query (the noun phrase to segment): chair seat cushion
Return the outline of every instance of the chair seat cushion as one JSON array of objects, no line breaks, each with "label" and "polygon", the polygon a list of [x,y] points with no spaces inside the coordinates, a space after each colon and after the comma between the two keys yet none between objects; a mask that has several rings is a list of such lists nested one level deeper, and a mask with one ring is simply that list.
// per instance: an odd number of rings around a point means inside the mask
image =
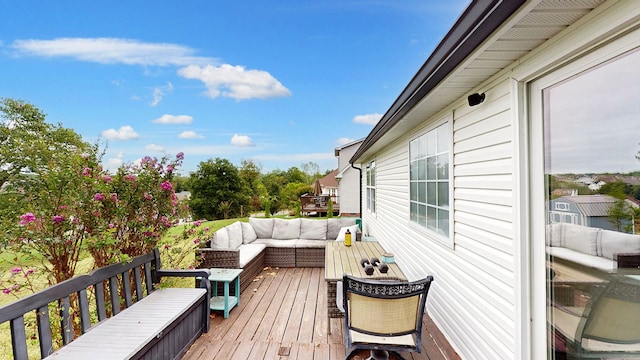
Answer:
[{"label": "chair seat cushion", "polygon": [[326,246],[327,242],[326,240],[316,240],[302,239],[298,239],[300,240],[296,240],[295,245],[296,248],[323,248],[323,250]]},{"label": "chair seat cushion", "polygon": [[350,333],[353,345],[360,344],[367,344],[365,343],[375,344],[396,345],[413,347],[417,345],[416,344],[412,335],[394,336],[378,336],[366,334],[361,333],[354,330],[350,330]]},{"label": "chair seat cushion", "polygon": [[253,244],[263,244],[267,246],[267,247],[284,248],[295,248],[297,240],[293,239],[288,240],[270,239],[259,239],[255,240]]}]

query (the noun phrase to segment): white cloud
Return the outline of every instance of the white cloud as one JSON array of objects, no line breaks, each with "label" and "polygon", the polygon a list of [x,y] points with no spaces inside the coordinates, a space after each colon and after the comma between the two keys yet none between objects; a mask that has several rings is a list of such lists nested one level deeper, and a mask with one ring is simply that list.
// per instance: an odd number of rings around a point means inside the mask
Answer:
[{"label": "white cloud", "polygon": [[147,43],[132,39],[112,38],[58,38],[51,40],[39,40],[31,39],[14,41],[11,46],[21,55],[51,57],[70,57],[83,61],[107,64],[119,64],[153,66],[183,66],[193,64],[205,64],[218,63],[216,59],[204,57],[194,56],[195,50],[182,45],[166,43]]},{"label": "white cloud", "polygon": [[193,118],[191,116],[185,115],[174,115],[164,114],[159,118],[152,121],[153,123],[166,124],[188,124],[192,123]]},{"label": "white cloud", "polygon": [[124,153],[122,152],[118,152],[115,156],[108,159],[107,159],[105,164],[104,165],[106,169],[110,172],[115,173],[119,167],[123,164]]},{"label": "white cloud", "polygon": [[120,141],[128,140],[137,139],[139,136],[131,126],[128,125],[120,127],[118,130],[112,128],[107,130],[102,131],[101,135],[105,137],[105,138],[109,140]]},{"label": "white cloud", "polygon": [[194,131],[188,130],[189,131],[184,131],[178,135],[179,138],[186,139],[204,139],[204,136],[199,134]]},{"label": "white cloud", "polygon": [[336,144],[340,146],[340,145],[344,145],[346,144],[354,141],[354,139],[352,139],[345,137],[343,137],[336,140]]},{"label": "white cloud", "polygon": [[366,124],[371,125],[375,125],[381,119],[383,115],[381,114],[376,113],[372,114],[358,115],[353,118],[353,122],[356,123]]},{"label": "white cloud", "polygon": [[208,97],[215,98],[219,96],[229,97],[239,100],[255,98],[261,98],[282,97],[291,95],[290,91],[285,87],[268,72],[260,70],[247,70],[242,66],[235,66],[227,64],[219,66],[208,65],[203,67],[196,65],[190,65],[179,70],[178,74],[183,77],[189,79],[196,79],[202,81],[208,89],[206,93]]},{"label": "white cloud", "polygon": [[245,147],[254,146],[254,144],[252,140],[249,136],[243,135],[234,134],[232,138],[231,139],[231,144],[237,146]]},{"label": "white cloud", "polygon": [[335,156],[333,152],[327,153],[317,153],[295,154],[262,154],[251,157],[256,160],[267,161],[275,160],[284,161],[298,161],[305,162],[321,160],[335,160]]},{"label": "white cloud", "polygon": [[164,152],[165,148],[162,146],[154,144],[149,144],[145,146],[145,149],[148,150],[158,152]]},{"label": "white cloud", "polygon": [[163,86],[154,88],[153,95],[152,94],[153,99],[151,103],[150,102],[150,106],[154,107],[160,103],[163,98],[165,94],[165,91],[171,91],[173,90],[173,86],[171,82],[168,82],[166,86]]}]

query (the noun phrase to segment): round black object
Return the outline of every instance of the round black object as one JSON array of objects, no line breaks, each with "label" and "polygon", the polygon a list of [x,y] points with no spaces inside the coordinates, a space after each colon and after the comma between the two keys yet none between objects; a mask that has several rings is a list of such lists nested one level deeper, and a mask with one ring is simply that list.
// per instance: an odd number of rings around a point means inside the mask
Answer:
[{"label": "round black object", "polygon": [[380,262],[380,261],[377,257],[373,257],[372,259],[371,257],[371,264],[374,266],[378,266]]},{"label": "round black object", "polygon": [[374,272],[374,268],[371,264],[367,264],[364,268],[365,273],[368,275],[372,275]]},{"label": "round black object", "polygon": [[370,264],[369,260],[366,258],[362,258],[360,261],[361,266],[364,267],[369,264]]},{"label": "round black object", "polygon": [[389,269],[388,265],[386,263],[382,262],[378,265],[378,267],[380,272],[383,273],[387,273]]}]

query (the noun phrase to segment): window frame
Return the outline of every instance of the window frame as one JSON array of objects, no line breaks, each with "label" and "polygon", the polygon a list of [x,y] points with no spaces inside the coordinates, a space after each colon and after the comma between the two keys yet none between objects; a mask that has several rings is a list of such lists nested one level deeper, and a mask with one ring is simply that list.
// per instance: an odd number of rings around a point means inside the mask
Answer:
[{"label": "window frame", "polygon": [[[410,226],[425,234],[425,237],[435,240],[449,247],[453,248],[454,244],[453,199],[453,123],[453,113],[448,115],[422,129],[407,142],[408,161],[407,165],[408,169],[408,212],[407,219]],[[412,210],[413,204],[421,204],[417,201],[414,201],[412,197],[412,187],[414,182],[423,180],[412,178],[412,164],[417,161],[430,157],[437,158],[446,155],[447,163],[446,173],[447,193],[446,209],[436,203],[432,207],[438,210],[444,210],[448,212],[445,220],[448,231],[446,235],[436,230],[434,230],[414,220]],[[439,129],[443,129],[446,133],[446,137],[444,143],[446,151],[442,151],[438,148],[435,153],[414,160],[412,157],[412,147],[415,141],[419,141],[423,138],[425,142],[428,135]],[[425,177],[425,182],[429,181],[436,184],[436,194],[441,193],[437,189],[437,185],[444,182],[443,178],[439,178],[428,180]],[[425,190],[425,206],[429,204],[427,199],[429,196]]]},{"label": "window frame", "polygon": [[366,204],[366,209],[368,213],[372,214],[376,214],[376,161],[372,160],[367,163],[365,169],[365,173],[366,177],[365,182]]}]

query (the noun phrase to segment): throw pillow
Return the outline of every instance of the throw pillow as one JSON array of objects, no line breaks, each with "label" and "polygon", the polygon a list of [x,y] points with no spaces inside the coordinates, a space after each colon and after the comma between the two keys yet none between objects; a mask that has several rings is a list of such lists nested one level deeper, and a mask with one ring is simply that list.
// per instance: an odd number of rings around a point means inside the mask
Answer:
[{"label": "throw pillow", "polygon": [[300,238],[300,219],[287,220],[276,218],[274,221],[273,233],[271,238],[274,239],[285,240],[296,239]]},{"label": "throw pillow", "polygon": [[243,239],[243,243],[245,244],[249,244],[256,240],[257,239],[257,235],[254,229],[249,223],[245,222],[241,222]]},{"label": "throw pillow", "polygon": [[243,242],[243,236],[241,222],[237,221],[227,226],[227,230],[229,238],[229,248],[234,249],[238,248]]},{"label": "throw pillow", "polygon": [[224,227],[215,232],[214,235],[213,239],[211,241],[211,248],[214,249],[228,249],[229,247],[229,239],[227,229]]},{"label": "throw pillow", "polygon": [[270,239],[272,236],[274,220],[273,218],[258,218],[250,217],[249,222],[255,231],[258,239]]}]

